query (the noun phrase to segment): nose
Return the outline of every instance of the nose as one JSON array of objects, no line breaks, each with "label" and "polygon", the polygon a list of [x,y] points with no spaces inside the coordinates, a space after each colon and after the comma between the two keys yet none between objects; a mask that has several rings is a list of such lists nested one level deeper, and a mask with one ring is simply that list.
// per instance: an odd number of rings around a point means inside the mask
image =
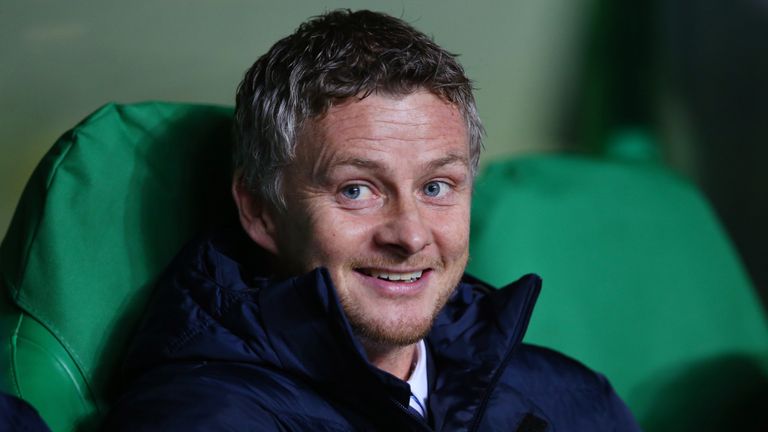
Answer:
[{"label": "nose", "polygon": [[374,239],[379,246],[387,249],[397,255],[403,257],[411,256],[421,251],[433,242],[432,233],[427,220],[422,216],[416,197],[403,199],[398,199],[388,210],[385,222],[377,229]]}]

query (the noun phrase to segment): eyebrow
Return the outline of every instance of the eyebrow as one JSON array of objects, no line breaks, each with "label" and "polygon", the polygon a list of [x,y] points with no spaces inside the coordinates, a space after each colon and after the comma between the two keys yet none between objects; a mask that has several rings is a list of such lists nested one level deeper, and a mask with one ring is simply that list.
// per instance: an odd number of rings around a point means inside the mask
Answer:
[{"label": "eyebrow", "polygon": [[[364,168],[383,171],[386,168],[380,163],[372,159],[359,158],[355,157],[350,157],[337,160],[330,165],[329,170],[344,166],[352,166],[360,168]],[[446,156],[428,162],[424,168],[428,170],[432,170],[443,167],[447,165],[460,164],[469,167],[469,162],[466,157],[453,153]]]},{"label": "eyebrow", "polygon": [[[329,167],[328,172],[340,167],[349,166],[379,171],[385,171],[386,167],[377,161],[370,159],[354,157],[350,157],[334,161]],[[424,171],[432,171],[449,165],[458,164],[469,168],[469,162],[467,158],[461,155],[452,153],[440,158],[428,162],[424,167]]]},{"label": "eyebrow", "polygon": [[370,159],[355,157],[346,157],[334,160],[325,168],[324,168],[321,163],[316,163],[312,170],[312,174],[316,181],[323,183],[329,182],[331,173],[340,168],[345,167],[356,167],[369,170],[380,171],[384,171],[385,167],[377,161]]},{"label": "eyebrow", "polygon": [[334,161],[329,167],[329,171],[342,166],[352,166],[362,168],[372,169],[377,170],[382,170],[385,168],[380,163],[374,160],[362,158],[351,157],[349,158],[345,158]]},{"label": "eyebrow", "polygon": [[463,165],[469,169],[469,163],[468,159],[464,156],[457,154],[453,154],[453,153],[446,156],[429,162],[426,166],[426,170],[434,170],[448,165],[457,164]]}]

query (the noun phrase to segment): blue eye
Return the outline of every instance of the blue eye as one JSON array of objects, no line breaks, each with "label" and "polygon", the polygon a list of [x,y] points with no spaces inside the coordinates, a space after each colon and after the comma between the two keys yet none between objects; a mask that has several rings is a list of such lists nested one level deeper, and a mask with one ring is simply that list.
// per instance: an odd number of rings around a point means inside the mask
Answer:
[{"label": "blue eye", "polygon": [[439,197],[443,195],[447,190],[447,186],[444,182],[436,181],[431,181],[426,184],[423,189],[424,194],[429,197]]},{"label": "blue eye", "polygon": [[358,200],[367,198],[371,196],[372,192],[368,186],[357,184],[353,184],[344,187],[341,191],[341,194],[346,198],[352,200]]},{"label": "blue eye", "polygon": [[353,186],[349,186],[342,190],[342,194],[347,198],[352,199],[356,199],[359,197],[360,193],[360,187],[357,185],[351,185]]}]

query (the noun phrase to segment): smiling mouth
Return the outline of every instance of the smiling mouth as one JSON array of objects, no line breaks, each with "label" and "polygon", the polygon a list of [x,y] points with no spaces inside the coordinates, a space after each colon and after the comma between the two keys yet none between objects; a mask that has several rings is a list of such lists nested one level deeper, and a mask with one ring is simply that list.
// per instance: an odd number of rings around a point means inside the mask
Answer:
[{"label": "smiling mouth", "polygon": [[420,270],[412,272],[402,272],[404,273],[383,271],[374,269],[355,269],[359,272],[368,276],[391,282],[399,282],[412,283],[418,281],[422,276],[425,270]]}]

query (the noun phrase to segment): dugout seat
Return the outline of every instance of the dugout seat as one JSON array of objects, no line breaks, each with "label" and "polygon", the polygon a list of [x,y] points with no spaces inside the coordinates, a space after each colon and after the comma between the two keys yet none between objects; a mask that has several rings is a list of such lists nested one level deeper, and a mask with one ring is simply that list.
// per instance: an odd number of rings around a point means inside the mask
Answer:
[{"label": "dugout seat", "polygon": [[[492,163],[477,180],[473,211],[470,272],[500,286],[530,271],[542,274],[545,285],[526,340],[560,349],[606,374],[648,431],[679,430],[728,430],[738,423],[722,428],[721,419],[749,419],[766,400],[766,358],[768,331],[762,310],[742,266],[710,207],[691,184],[654,164],[606,160],[564,155],[540,155]],[[0,389],[31,402],[54,431],[94,430],[108,408],[114,382],[125,349],[149,295],[154,279],[184,242],[206,225],[238,223],[228,189],[232,108],[159,102],[104,106],[60,138],[36,168],[22,196],[0,251]]]}]

